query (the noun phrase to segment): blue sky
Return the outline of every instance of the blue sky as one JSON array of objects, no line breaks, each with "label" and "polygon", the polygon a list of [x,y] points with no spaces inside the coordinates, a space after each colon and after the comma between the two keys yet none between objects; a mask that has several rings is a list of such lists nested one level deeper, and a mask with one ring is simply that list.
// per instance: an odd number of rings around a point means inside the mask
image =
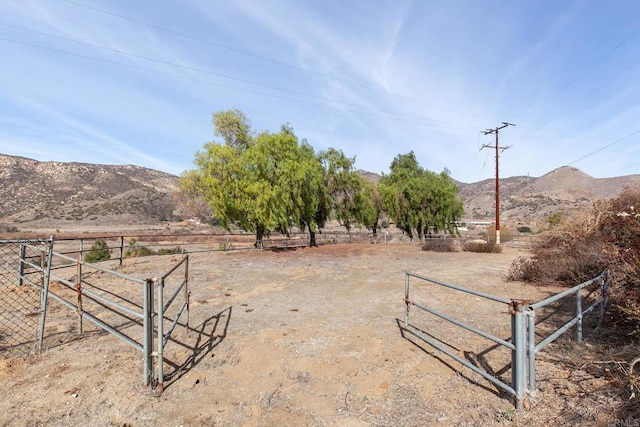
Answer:
[{"label": "blue sky", "polygon": [[640,1],[447,1],[177,0],[168,2],[111,0],[23,0],[0,2],[0,153],[45,160],[139,165],[177,174],[193,166],[194,153],[214,138],[211,113],[236,107],[248,115],[254,129],[276,131],[287,122],[318,150],[335,147],[356,158],[356,168],[385,173],[396,155],[413,150],[422,166],[437,173],[448,167],[453,177],[466,183],[494,177],[494,151],[481,146],[495,144],[495,136],[481,133],[506,121],[517,125],[500,130],[500,146],[512,146],[501,154],[500,176],[540,176],[562,165],[572,165],[595,177],[640,174]]}]

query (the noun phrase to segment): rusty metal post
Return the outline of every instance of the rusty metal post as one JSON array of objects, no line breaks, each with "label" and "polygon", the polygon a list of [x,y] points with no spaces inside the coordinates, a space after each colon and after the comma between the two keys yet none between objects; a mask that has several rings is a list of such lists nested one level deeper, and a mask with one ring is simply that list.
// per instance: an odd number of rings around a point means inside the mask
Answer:
[{"label": "rusty metal post", "polygon": [[124,253],[124,236],[120,236],[120,253],[119,260],[119,264],[121,267],[123,263]]}]

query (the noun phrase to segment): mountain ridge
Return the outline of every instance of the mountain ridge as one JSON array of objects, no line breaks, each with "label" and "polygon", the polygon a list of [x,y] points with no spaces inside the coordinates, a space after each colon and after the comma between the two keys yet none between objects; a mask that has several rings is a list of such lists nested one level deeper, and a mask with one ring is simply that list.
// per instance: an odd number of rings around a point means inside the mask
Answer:
[{"label": "mountain ridge", "polygon": [[43,162],[23,157],[0,155],[0,198],[3,202],[0,206],[0,221],[16,224],[63,224],[71,222],[94,222],[101,225],[154,223],[173,218],[174,205],[172,196],[177,186],[177,177],[163,172],[132,165],[104,165],[74,162]]},{"label": "mountain ridge", "polygon": [[[157,224],[179,219],[173,196],[178,187],[178,176],[156,170],[132,165],[107,165],[72,162],[39,161],[23,157],[0,154],[0,223],[23,227],[68,226],[73,224],[83,226],[117,226]],[[588,207],[594,200],[615,198],[628,186],[640,186],[640,174],[609,178],[595,178],[575,168],[563,166],[540,177],[517,176],[500,179],[501,224],[516,226],[522,224],[543,227],[551,214],[558,212],[568,213]],[[456,182],[464,202],[465,212],[464,221],[492,221],[495,216],[495,179],[487,179],[474,183]],[[378,182],[382,175],[359,169],[360,174],[371,182]]]}]

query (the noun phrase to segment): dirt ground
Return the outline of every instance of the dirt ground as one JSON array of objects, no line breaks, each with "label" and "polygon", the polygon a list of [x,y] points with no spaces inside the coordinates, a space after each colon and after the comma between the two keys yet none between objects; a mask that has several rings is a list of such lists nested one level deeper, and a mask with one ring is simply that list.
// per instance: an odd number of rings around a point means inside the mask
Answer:
[{"label": "dirt ground", "polygon": [[[526,253],[523,249],[507,248],[500,254],[423,252],[417,245],[353,244],[281,251],[234,251],[191,254],[189,268],[191,295],[190,330],[179,327],[166,349],[168,377],[160,397],[143,385],[141,354],[116,337],[87,327],[83,337],[76,336],[74,315],[66,308],[53,309],[45,351],[38,356],[0,360],[0,424],[10,426],[62,425],[123,426],[321,426],[606,425],[617,422],[605,394],[599,394],[600,380],[563,362],[562,355],[570,354],[575,358],[589,352],[590,344],[579,346],[564,337],[538,355],[538,394],[527,403],[528,410],[516,413],[511,398],[472,371],[411,336],[403,337],[398,323],[403,321],[405,272],[409,271],[495,295],[537,301],[559,290],[504,281],[511,260]],[[412,280],[411,297],[504,339],[510,337],[508,307]],[[490,350],[492,344],[413,308],[410,321],[445,342],[461,355],[509,380],[511,372],[501,369],[511,360],[507,350]],[[119,269],[140,279],[160,274],[180,258],[175,255],[130,259]]]}]

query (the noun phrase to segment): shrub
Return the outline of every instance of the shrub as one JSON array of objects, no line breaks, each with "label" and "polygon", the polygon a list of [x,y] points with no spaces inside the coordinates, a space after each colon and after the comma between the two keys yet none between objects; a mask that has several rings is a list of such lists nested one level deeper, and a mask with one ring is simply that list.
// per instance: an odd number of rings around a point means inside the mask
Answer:
[{"label": "shrub", "polygon": [[532,233],[532,231],[530,227],[526,226],[519,226],[521,227],[517,227],[517,231],[521,233]]},{"label": "shrub", "polygon": [[426,239],[422,247],[422,251],[447,252],[455,252],[456,250],[454,243],[451,239],[435,238],[433,239]]},{"label": "shrub", "polygon": [[502,251],[501,246],[491,242],[477,241],[468,241],[463,246],[463,250],[468,252],[485,253],[501,253]]},{"label": "shrub", "polygon": [[182,249],[179,247],[175,247],[173,248],[162,248],[157,251],[157,255],[163,255],[178,254],[182,253]]},{"label": "shrub", "polygon": [[640,189],[624,191],[617,199],[605,202],[601,201],[593,203],[591,209],[571,218],[565,218],[551,231],[546,234],[546,239],[534,248],[532,256],[528,259],[517,259],[512,264],[507,278],[514,280],[524,280],[536,283],[546,283],[553,282],[570,286],[578,284],[597,276],[605,269],[609,269],[611,280],[611,304],[609,312],[614,320],[619,325],[625,324],[630,331],[627,336],[640,337],[640,255]]},{"label": "shrub", "polygon": [[90,249],[89,253],[84,256],[84,262],[94,262],[106,260],[110,259],[110,252],[107,243],[103,240],[98,240],[93,243]]},{"label": "shrub", "polygon": [[140,246],[135,239],[131,239],[128,244],[128,248],[125,253],[125,257],[140,257],[154,255],[155,253],[154,251],[144,246]]}]

